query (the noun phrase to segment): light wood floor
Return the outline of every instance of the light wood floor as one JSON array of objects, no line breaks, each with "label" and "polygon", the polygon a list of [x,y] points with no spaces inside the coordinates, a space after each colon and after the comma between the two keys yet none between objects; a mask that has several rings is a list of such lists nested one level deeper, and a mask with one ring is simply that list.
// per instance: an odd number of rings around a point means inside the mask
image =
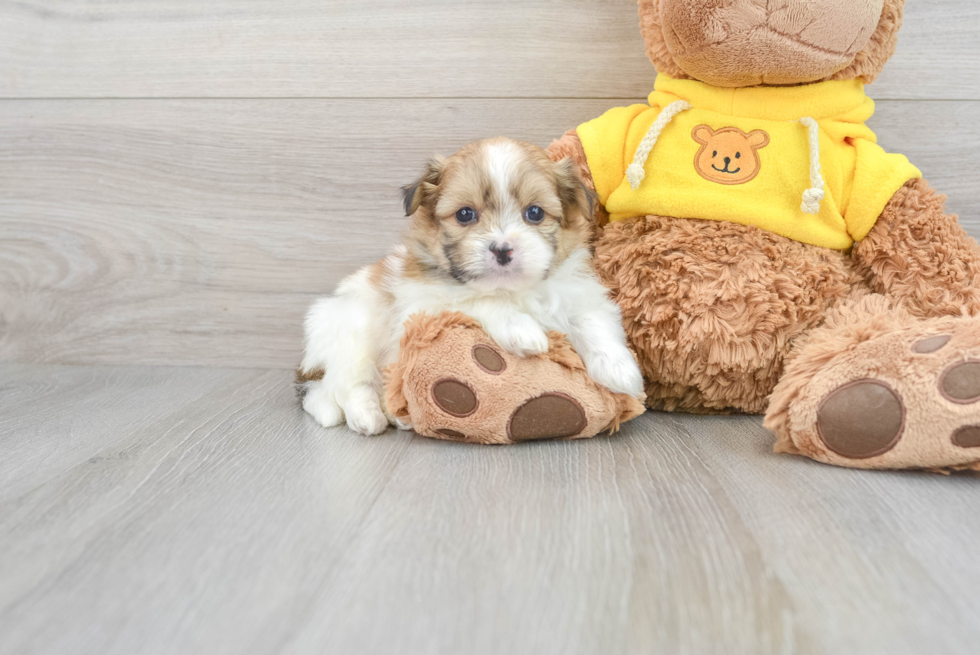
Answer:
[{"label": "light wood floor", "polygon": [[[305,307],[350,271],[381,256],[403,229],[397,189],[417,175],[426,156],[487,135],[506,134],[545,145],[569,127],[648,94],[655,74],[643,54],[632,0],[492,0],[100,1],[0,0],[0,654],[317,654],[976,653],[980,642],[980,476],[848,471],[771,453],[772,437],[755,417],[701,417],[648,413],[611,438],[502,447],[463,446],[392,432],[375,439],[318,427],[299,410],[290,385]],[[879,102],[873,124],[885,148],[908,154],[976,237],[980,234],[980,4],[972,0],[910,0],[898,53],[870,92]]]},{"label": "light wood floor", "polygon": [[4,365],[1,404],[4,457],[0,459],[0,644],[5,653],[695,653],[975,653],[980,629],[980,568],[975,561],[980,525],[980,486],[976,477],[857,472],[771,454],[771,439],[755,417],[695,417],[648,413],[611,438],[490,448],[438,442],[402,433],[362,439],[343,429],[322,430],[297,411],[286,370]]}]

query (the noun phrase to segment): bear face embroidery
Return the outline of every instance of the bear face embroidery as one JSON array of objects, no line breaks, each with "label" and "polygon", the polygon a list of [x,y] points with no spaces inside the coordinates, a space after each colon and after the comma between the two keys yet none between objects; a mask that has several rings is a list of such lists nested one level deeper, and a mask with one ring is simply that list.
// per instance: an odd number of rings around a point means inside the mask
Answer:
[{"label": "bear face embroidery", "polygon": [[755,178],[760,173],[761,163],[758,151],[768,145],[770,141],[769,134],[762,130],[755,130],[747,134],[737,127],[725,127],[716,131],[707,125],[698,125],[692,132],[692,138],[702,145],[695,156],[695,168],[704,179],[721,184],[732,185],[744,184]]}]

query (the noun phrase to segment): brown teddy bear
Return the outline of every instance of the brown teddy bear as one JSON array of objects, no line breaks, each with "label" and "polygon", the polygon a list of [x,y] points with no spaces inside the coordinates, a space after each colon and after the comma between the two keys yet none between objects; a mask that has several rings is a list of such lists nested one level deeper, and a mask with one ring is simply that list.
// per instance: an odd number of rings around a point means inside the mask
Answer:
[{"label": "brown teddy bear", "polygon": [[621,307],[626,332],[646,378],[647,405],[655,409],[701,413],[766,413],[765,425],[776,432],[776,451],[801,454],[832,464],[862,468],[980,469],[980,319],[980,247],[943,208],[944,200],[903,156],[885,153],[866,124],[875,106],[864,92],[894,51],[905,0],[638,0],[646,52],[660,74],[648,104],[617,108],[568,132],[548,149],[554,159],[570,157],[598,196],[596,260],[600,275]]}]

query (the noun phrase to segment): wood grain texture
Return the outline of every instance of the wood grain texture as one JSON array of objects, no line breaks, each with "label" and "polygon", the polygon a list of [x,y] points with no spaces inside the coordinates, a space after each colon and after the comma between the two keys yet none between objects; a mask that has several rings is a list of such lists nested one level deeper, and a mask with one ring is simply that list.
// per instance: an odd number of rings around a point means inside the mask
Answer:
[{"label": "wood grain texture", "polygon": [[[178,0],[148,3],[109,1],[70,3],[47,0],[0,1],[0,97],[582,97],[627,98],[647,96],[655,74],[644,54],[633,0],[433,0],[426,2],[339,0],[257,1],[253,2]],[[876,97],[899,99],[980,99],[976,80],[980,79],[980,6],[973,0],[909,0],[898,52],[875,87]]]},{"label": "wood grain texture", "polygon": [[980,633],[975,552],[980,533],[978,477],[849,471],[771,452],[772,437],[755,418],[645,415],[611,438],[490,448],[440,442],[391,431],[374,439],[320,428],[300,411],[284,371],[153,368],[67,367],[0,364],[0,654],[87,655],[270,653],[470,653],[610,654],[631,653],[973,653]]},{"label": "wood grain texture", "polygon": [[[0,359],[54,363],[185,364],[255,367],[292,367],[299,359],[302,314],[316,296],[327,293],[345,275],[383,255],[404,228],[397,187],[412,181],[431,152],[450,153],[471,139],[503,133],[546,145],[553,137],[619,103],[602,100],[270,100],[74,101],[6,101],[0,126]],[[939,189],[950,195],[949,205],[976,236],[980,234],[980,184],[974,163],[980,128],[975,118],[980,103],[881,102],[873,124],[886,148],[906,153]]]}]

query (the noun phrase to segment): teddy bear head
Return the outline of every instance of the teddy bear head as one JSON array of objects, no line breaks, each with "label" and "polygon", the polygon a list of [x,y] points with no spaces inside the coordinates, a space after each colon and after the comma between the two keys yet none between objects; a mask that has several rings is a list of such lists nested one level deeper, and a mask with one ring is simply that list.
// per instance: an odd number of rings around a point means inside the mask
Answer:
[{"label": "teddy bear head", "polygon": [[679,79],[694,79],[721,87],[741,87],[763,85],[790,85],[820,81],[862,78],[867,82],[873,81],[894,51],[905,0],[638,0],[642,31],[648,56],[659,71]]}]

